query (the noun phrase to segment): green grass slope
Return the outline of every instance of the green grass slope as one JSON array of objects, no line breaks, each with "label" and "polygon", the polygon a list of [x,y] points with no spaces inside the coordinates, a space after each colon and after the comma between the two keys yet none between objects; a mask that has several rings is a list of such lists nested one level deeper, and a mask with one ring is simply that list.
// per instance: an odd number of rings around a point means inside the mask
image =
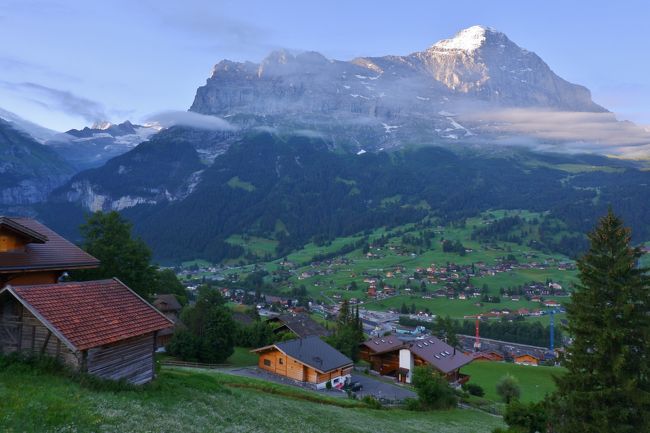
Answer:
[{"label": "green grass slope", "polygon": [[496,392],[496,385],[500,378],[509,373],[518,380],[521,390],[521,400],[524,402],[534,402],[542,400],[546,394],[549,394],[555,390],[555,383],[552,376],[562,375],[565,371],[563,368],[540,366],[523,366],[510,363],[496,362],[474,362],[462,368],[462,373],[470,375],[470,383],[478,384],[485,390],[485,398],[496,401],[501,401]]},{"label": "green grass slope", "polygon": [[360,407],[359,403],[343,399],[329,399],[293,388],[216,373],[201,373],[178,369],[163,369],[157,382],[140,390],[114,392],[89,389],[63,376],[40,373],[18,363],[0,370],[0,431],[36,433],[61,432],[228,432],[434,432],[443,433],[489,432],[494,428],[503,425],[500,419],[477,411],[469,410],[456,410],[440,412],[408,412],[400,410],[374,410]]}]

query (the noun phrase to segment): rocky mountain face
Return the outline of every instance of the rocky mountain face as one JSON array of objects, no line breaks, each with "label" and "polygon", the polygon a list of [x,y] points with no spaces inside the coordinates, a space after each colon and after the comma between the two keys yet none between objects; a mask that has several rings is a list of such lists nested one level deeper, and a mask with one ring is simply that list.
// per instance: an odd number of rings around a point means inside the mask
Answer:
[{"label": "rocky mountain face", "polygon": [[50,200],[54,202],[76,202],[89,211],[101,211],[121,210],[143,204],[152,204],[182,200],[190,194],[201,180],[203,171],[229,146],[229,133],[194,129],[177,126],[162,131],[128,152],[109,160],[103,166],[83,171],[77,174],[64,186],[55,191]]},{"label": "rocky mountain face", "polygon": [[128,151],[158,132],[160,127],[135,125],[128,121],[119,124],[113,124],[106,122],[98,123],[90,127],[86,127],[81,130],[73,129],[50,138],[45,144],[51,147],[73,166],[80,170],[100,166],[110,159]]},{"label": "rocky mountain face", "polygon": [[[417,144],[452,145],[483,145],[489,137],[475,125],[461,120],[455,112],[464,107],[531,107],[568,111],[605,112],[603,108],[592,102],[588,89],[567,82],[558,76],[535,54],[519,47],[502,33],[477,25],[459,32],[455,37],[438,42],[426,50],[405,56],[366,57],[347,61],[330,60],[318,53],[310,52],[294,55],[284,51],[274,52],[260,63],[223,61],[217,64],[206,84],[198,89],[190,111],[222,117],[237,127],[234,131],[213,132],[183,127],[170,128],[152,136],[151,140],[93,170],[81,172],[55,194],[54,200],[79,203],[89,210],[123,210],[143,204],[171,203],[183,200],[204,180],[204,170],[234,142],[261,132],[271,132],[283,137],[298,136],[320,139],[332,148],[344,149],[353,154]],[[142,127],[125,122],[119,125],[107,124],[66,132],[73,139],[64,145],[50,144],[77,159],[98,164],[116,148],[115,152],[123,153],[127,137],[144,138]],[[185,153],[177,160],[173,159],[181,150]],[[91,159],[95,152],[102,158]]]},{"label": "rocky mountain face", "polygon": [[2,157],[0,161],[0,208],[27,205],[45,200],[51,191],[65,182],[74,173],[73,168],[51,149],[35,140],[25,132],[16,128],[12,123],[0,119],[0,153]]},{"label": "rocky mountain face", "polygon": [[281,130],[309,129],[329,138],[335,143],[345,143],[357,148],[377,149],[394,147],[406,143],[439,144],[480,140],[470,124],[463,124],[456,116],[458,111],[469,107],[532,108],[566,111],[601,112],[607,111],[593,102],[589,91],[584,87],[570,83],[557,76],[539,56],[519,47],[504,34],[482,26],[476,26],[461,31],[453,38],[440,41],[426,50],[405,56],[364,57],[348,61],[329,60],[315,51],[294,55],[284,51],[274,52],[260,63],[240,63],[224,60],[216,65],[205,85],[199,88],[190,110],[199,113],[220,116],[244,127],[259,125],[271,126]]}]

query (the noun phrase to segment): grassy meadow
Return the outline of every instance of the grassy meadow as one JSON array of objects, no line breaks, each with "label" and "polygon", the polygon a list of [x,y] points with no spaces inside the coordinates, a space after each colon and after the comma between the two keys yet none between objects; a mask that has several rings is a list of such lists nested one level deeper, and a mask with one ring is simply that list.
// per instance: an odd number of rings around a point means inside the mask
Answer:
[{"label": "grassy meadow", "polygon": [[0,370],[0,430],[7,433],[102,432],[181,432],[188,433],[223,432],[305,432],[399,432],[486,433],[504,425],[500,419],[479,411],[460,409],[437,412],[410,412],[393,409],[376,410],[367,408],[360,402],[341,398],[329,398],[295,388],[213,372],[199,372],[165,367],[155,382],[140,389],[114,390],[83,386],[69,378],[59,374],[41,372],[20,364],[13,364]]},{"label": "grassy meadow", "polygon": [[499,402],[500,398],[496,392],[496,385],[500,378],[507,374],[514,376],[518,381],[521,388],[521,401],[526,402],[534,402],[542,400],[546,394],[552,393],[555,389],[555,383],[552,376],[560,375],[565,372],[564,368],[540,366],[527,366],[501,362],[486,362],[478,361],[470,364],[462,368],[461,372],[471,376],[470,383],[478,384],[485,390],[485,398]]}]

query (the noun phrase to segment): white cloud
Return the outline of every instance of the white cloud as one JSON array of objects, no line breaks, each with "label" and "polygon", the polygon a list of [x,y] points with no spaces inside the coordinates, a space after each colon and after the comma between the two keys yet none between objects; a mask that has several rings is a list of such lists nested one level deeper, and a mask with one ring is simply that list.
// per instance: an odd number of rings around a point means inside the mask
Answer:
[{"label": "white cloud", "polygon": [[156,113],[149,116],[145,119],[146,122],[157,123],[164,127],[169,127],[177,125],[191,127],[201,129],[225,131],[233,130],[237,129],[234,125],[223,119],[215,116],[211,116],[187,111],[177,111],[169,110]]},{"label": "white cloud", "polygon": [[460,119],[479,124],[480,129],[497,135],[503,133],[509,143],[513,143],[512,134],[535,138],[534,142],[528,141],[529,145],[545,150],[577,152],[591,152],[632,156],[650,155],[650,130],[627,121],[618,121],[613,113],[569,112],[548,111],[529,109],[504,109],[489,111],[470,111],[461,113]]}]

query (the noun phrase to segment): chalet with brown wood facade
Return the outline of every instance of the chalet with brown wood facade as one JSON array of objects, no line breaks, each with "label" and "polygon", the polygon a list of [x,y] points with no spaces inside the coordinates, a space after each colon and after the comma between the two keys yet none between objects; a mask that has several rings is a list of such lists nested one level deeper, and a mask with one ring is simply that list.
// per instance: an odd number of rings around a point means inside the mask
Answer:
[{"label": "chalet with brown wood facade", "polygon": [[23,218],[11,218],[0,216],[0,288],[6,284],[18,285],[35,284],[50,284],[57,283],[59,279],[66,271],[99,267],[99,261],[53,231],[33,219]]},{"label": "chalet with brown wood facade", "polygon": [[360,358],[370,363],[372,370],[384,375],[396,375],[399,368],[399,349],[404,346],[404,342],[400,340],[394,335],[381,337],[366,341],[360,345]]},{"label": "chalet with brown wood facade", "polygon": [[484,352],[472,352],[467,354],[475,361],[487,361],[500,362],[504,361],[504,356],[497,352],[493,351],[487,351],[489,352],[482,351]]},{"label": "chalet with brown wood facade", "polygon": [[346,380],[350,378],[353,366],[353,361],[316,336],[287,341],[278,343],[260,348],[252,351],[259,355],[258,367],[263,370],[298,381],[313,384],[318,390],[326,387],[327,382],[331,382],[333,387],[342,387]]},{"label": "chalet with brown wood facade", "polygon": [[538,357],[532,354],[526,353],[527,354],[522,354],[514,356],[513,360],[515,364],[536,366],[539,364],[540,360]]},{"label": "chalet with brown wood facade", "polygon": [[444,375],[449,382],[462,383],[466,382],[469,377],[460,373],[460,368],[471,362],[472,358],[435,337],[428,337],[407,342],[401,342],[395,335],[375,338],[362,343],[360,352],[361,358],[371,363],[372,369],[383,375],[389,375],[397,377],[400,382],[411,383],[413,370],[416,366],[428,365]]},{"label": "chalet with brown wood facade", "polygon": [[156,337],[159,332],[173,326],[170,320],[117,279],[79,282],[59,282],[65,271],[99,267],[99,261],[42,224],[32,219],[0,217],[0,354],[20,353],[32,355],[44,355],[54,357],[74,370],[107,379],[124,380],[136,384],[146,383],[154,377],[154,357]]}]

